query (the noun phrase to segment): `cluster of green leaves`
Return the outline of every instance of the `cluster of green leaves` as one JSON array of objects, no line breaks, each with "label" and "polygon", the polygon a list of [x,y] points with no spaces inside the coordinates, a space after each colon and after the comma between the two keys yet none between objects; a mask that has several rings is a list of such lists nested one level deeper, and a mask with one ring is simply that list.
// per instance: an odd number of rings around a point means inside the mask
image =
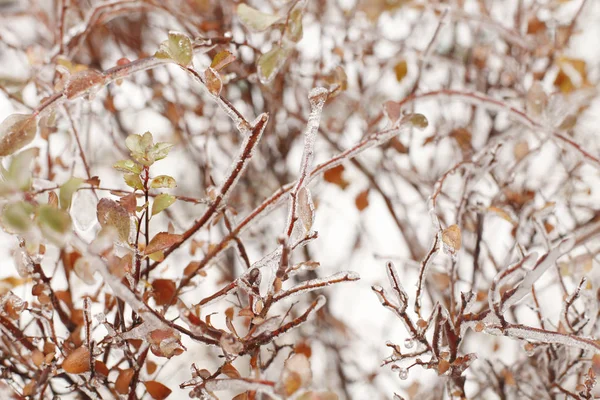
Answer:
[{"label": "cluster of green leaves", "polygon": [[[126,140],[126,145],[130,152],[131,159],[118,161],[113,167],[119,171],[124,173],[123,177],[126,184],[133,189],[132,193],[122,196],[118,202],[105,199],[98,204],[98,218],[102,227],[111,226],[116,229],[119,239],[124,243],[129,243],[130,229],[130,215],[138,215],[136,222],[138,230],[144,216],[149,219],[165,210],[176,201],[176,197],[167,193],[161,193],[154,196],[150,205],[150,191],[154,189],[171,189],[176,187],[176,182],[173,177],[166,175],[150,176],[150,167],[157,161],[165,159],[173,145],[162,141],[155,144],[151,133],[147,132],[142,135],[130,135]],[[154,259],[162,259],[162,251],[181,240],[181,235],[177,235],[170,232],[160,232],[146,245],[145,254]],[[140,206],[136,205],[138,194],[144,194],[145,203]]]},{"label": "cluster of green leaves", "polygon": [[291,53],[295,44],[299,42],[303,36],[303,29],[302,20],[306,3],[306,0],[301,0],[294,3],[285,16],[281,16],[262,12],[242,3],[237,8],[237,14],[243,25],[253,32],[259,32],[266,31],[270,29],[277,29],[281,30],[281,38],[278,42],[273,44],[270,50],[260,56],[257,61],[257,68],[260,81],[264,84],[271,82],[283,66]]},{"label": "cluster of green leaves", "polygon": [[1,219],[4,230],[10,233],[20,235],[27,238],[28,250],[37,251],[39,242],[39,234],[49,242],[58,246],[63,246],[71,230],[72,223],[69,211],[74,193],[85,180],[73,177],[60,186],[58,197],[54,192],[49,192],[47,203],[39,203],[32,194],[32,164],[38,153],[38,148],[31,148],[13,156],[8,168],[0,167],[2,178],[0,182],[0,198],[7,200],[2,209]]}]

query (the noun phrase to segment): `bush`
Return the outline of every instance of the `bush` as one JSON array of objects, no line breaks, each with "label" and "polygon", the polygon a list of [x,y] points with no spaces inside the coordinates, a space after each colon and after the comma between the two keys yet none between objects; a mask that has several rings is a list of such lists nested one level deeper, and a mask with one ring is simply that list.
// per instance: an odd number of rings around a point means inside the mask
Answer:
[{"label": "bush", "polygon": [[7,398],[159,399],[184,397],[249,399],[498,398],[595,398],[595,375],[599,368],[597,255],[600,226],[596,191],[600,162],[596,137],[598,60],[593,51],[599,7],[594,1],[552,0],[547,2],[318,1],[74,1],[34,2],[0,1],[0,87],[4,120],[0,125],[0,202],[4,263],[0,288],[0,392]]}]

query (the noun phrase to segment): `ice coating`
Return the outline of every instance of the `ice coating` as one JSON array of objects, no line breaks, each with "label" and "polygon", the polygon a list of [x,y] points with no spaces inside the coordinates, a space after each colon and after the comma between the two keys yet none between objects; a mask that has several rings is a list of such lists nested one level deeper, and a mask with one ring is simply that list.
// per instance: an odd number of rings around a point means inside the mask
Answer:
[{"label": "ice coating", "polygon": [[275,301],[285,297],[298,295],[329,286],[341,282],[349,282],[361,279],[358,273],[351,271],[342,271],[328,277],[314,279],[306,281],[287,290],[277,293],[274,297]]}]

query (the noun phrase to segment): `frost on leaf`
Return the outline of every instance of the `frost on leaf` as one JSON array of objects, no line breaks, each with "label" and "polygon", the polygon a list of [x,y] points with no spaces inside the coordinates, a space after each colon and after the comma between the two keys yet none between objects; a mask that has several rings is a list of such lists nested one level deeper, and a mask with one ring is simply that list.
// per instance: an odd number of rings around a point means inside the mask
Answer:
[{"label": "frost on leaf", "polygon": [[161,59],[171,59],[183,66],[187,66],[191,64],[193,57],[193,46],[189,37],[183,33],[173,32],[169,32],[168,39],[162,42],[158,50],[155,54],[155,57]]},{"label": "frost on leaf", "polygon": [[285,362],[277,388],[277,392],[285,396],[290,396],[296,392],[301,388],[310,385],[312,378],[312,374],[310,362],[304,354],[294,354]]},{"label": "frost on leaf", "polygon": [[219,72],[210,67],[205,70],[204,76],[205,75],[206,86],[209,92],[214,96],[219,96],[221,92],[223,85]]},{"label": "frost on leaf", "polygon": [[289,54],[289,50],[279,46],[275,46],[269,51],[260,56],[257,62],[258,74],[261,83],[266,84],[271,82],[285,63]]},{"label": "frost on leaf", "polygon": [[[133,134],[128,136],[125,143],[130,152],[132,157],[136,162],[145,166],[151,166],[154,162],[165,158],[168,154],[173,145],[165,142],[161,142],[154,144],[151,132],[147,132],[142,135]],[[114,166],[118,169],[125,169],[131,166],[134,172],[137,168],[129,163],[120,162]]]},{"label": "frost on leaf", "polygon": [[2,225],[6,231],[16,233],[22,233],[27,231],[33,226],[33,222],[31,217],[34,211],[34,206],[28,202],[18,201],[17,202],[9,203],[5,205],[2,211]]},{"label": "frost on leaf", "polygon": [[231,63],[237,59],[229,50],[223,50],[215,55],[211,63],[210,68],[214,69],[215,71],[219,71],[224,68]]},{"label": "frost on leaf", "polygon": [[146,255],[161,251],[181,242],[183,240],[183,236],[178,234],[173,234],[165,232],[160,232],[155,235],[147,246],[144,252]]},{"label": "frost on leaf", "polygon": [[0,156],[6,156],[14,153],[22,148],[32,142],[35,137],[37,128],[35,116],[27,114],[11,114],[0,125]]},{"label": "frost on leaf", "polygon": [[72,177],[68,181],[61,185],[59,193],[60,206],[63,210],[67,210],[70,208],[72,200],[74,194],[84,181],[84,180],[80,178]]},{"label": "frost on leaf", "polygon": [[130,226],[130,219],[129,214],[126,209],[113,200],[102,198],[97,206],[97,216],[101,227],[112,226],[117,230],[119,238],[123,243],[127,243],[129,238]]},{"label": "frost on leaf", "polygon": [[179,333],[171,329],[158,329],[150,332],[146,338],[151,347],[152,353],[158,357],[170,358],[182,354],[186,348],[181,343],[181,337]]},{"label": "frost on leaf", "polygon": [[312,199],[310,191],[307,187],[302,187],[298,193],[298,200],[297,211],[301,221],[304,227],[306,232],[310,231],[312,227],[314,219],[314,212],[315,208]]},{"label": "frost on leaf", "polygon": [[303,11],[303,2],[299,2],[290,12],[285,34],[286,38],[294,42],[298,42],[302,39],[303,35],[303,27],[302,23]]},{"label": "frost on leaf", "polygon": [[282,19],[278,16],[262,12],[242,3],[237,8],[237,13],[240,20],[245,26],[254,31],[263,31],[267,29],[281,20]]},{"label": "frost on leaf", "polygon": [[66,211],[47,205],[40,205],[37,210],[37,222],[40,229],[45,238],[57,246],[63,246],[65,243],[67,234],[70,232],[71,226],[71,219],[69,215]]},{"label": "frost on leaf", "polygon": [[161,212],[168,207],[173,204],[176,200],[175,196],[163,193],[163,194],[158,195],[155,199],[152,206],[152,215],[155,215]]},{"label": "frost on leaf", "polygon": [[76,73],[70,76],[65,86],[65,94],[68,99],[73,99],[88,94],[93,95],[104,83],[106,79],[106,76],[100,72],[92,69],[88,69]]},{"label": "frost on leaf", "polygon": [[96,269],[95,263],[99,262],[97,258],[93,257],[88,257],[84,256],[77,259],[74,265],[73,269],[75,273],[81,280],[87,284],[91,285],[95,283],[94,273]]},{"label": "frost on leaf", "polygon": [[170,176],[165,175],[161,175],[152,179],[150,186],[150,188],[174,188],[177,186],[174,178]]},{"label": "frost on leaf", "polygon": [[446,249],[452,254],[456,253],[461,247],[461,231],[458,225],[454,224],[443,230],[442,235],[442,240],[445,245],[445,249]]}]

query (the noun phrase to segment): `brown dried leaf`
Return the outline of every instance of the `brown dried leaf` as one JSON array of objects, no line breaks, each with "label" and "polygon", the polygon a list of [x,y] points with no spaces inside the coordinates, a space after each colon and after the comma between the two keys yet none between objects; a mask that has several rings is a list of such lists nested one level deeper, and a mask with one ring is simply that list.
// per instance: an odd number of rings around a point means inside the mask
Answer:
[{"label": "brown dried leaf", "polygon": [[340,188],[344,189],[350,184],[343,177],[343,173],[345,169],[343,165],[339,165],[324,172],[324,177],[325,181],[338,185]]},{"label": "brown dried leaf", "polygon": [[449,247],[451,251],[455,252],[461,249],[461,231],[458,225],[454,224],[443,230],[442,235],[442,241]]},{"label": "brown dried leaf", "polygon": [[174,300],[174,296],[176,291],[176,286],[175,282],[169,279],[155,279],[152,283],[153,292],[153,296],[157,305],[162,306],[170,304]]},{"label": "brown dried leaf", "polygon": [[162,400],[167,398],[171,393],[173,391],[163,384],[159,382],[155,381],[145,381],[144,384],[149,394],[153,399],[158,400]]},{"label": "brown dried leaf", "polygon": [[356,196],[355,200],[355,204],[358,210],[361,211],[365,209],[369,205],[368,196],[369,190],[368,188],[363,191],[362,191]]},{"label": "brown dried leaf", "polygon": [[86,372],[90,370],[90,353],[89,349],[85,346],[81,346],[73,351],[67,356],[63,362],[62,367],[65,372],[73,374],[80,374]]}]

